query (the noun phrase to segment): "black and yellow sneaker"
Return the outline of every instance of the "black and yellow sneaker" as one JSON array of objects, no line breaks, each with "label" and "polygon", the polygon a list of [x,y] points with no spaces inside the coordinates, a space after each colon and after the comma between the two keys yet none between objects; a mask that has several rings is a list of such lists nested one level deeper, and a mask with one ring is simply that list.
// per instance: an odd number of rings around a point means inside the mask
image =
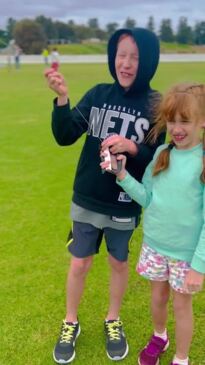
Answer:
[{"label": "black and yellow sneaker", "polygon": [[77,323],[67,322],[64,319],[63,322],[60,335],[57,343],[54,349],[53,353],[53,357],[56,363],[61,364],[66,364],[71,362],[75,357],[75,342],[80,333],[80,326],[78,322]]},{"label": "black and yellow sneaker", "polygon": [[108,358],[115,361],[124,359],[127,356],[129,349],[124,332],[123,333],[122,322],[119,320],[106,320],[105,323],[106,344],[106,350]]}]

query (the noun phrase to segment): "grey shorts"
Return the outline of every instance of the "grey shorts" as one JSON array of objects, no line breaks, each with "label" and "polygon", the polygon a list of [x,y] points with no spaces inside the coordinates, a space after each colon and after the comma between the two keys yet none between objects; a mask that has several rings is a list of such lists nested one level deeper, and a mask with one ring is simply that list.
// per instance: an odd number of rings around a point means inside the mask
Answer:
[{"label": "grey shorts", "polygon": [[92,225],[87,223],[73,222],[73,228],[68,237],[68,249],[73,256],[80,258],[84,258],[98,253],[102,240],[104,234],[104,236],[108,252],[115,258],[120,261],[127,261],[129,249],[129,242],[133,232],[133,230],[119,230],[108,227],[101,229],[97,228]]}]

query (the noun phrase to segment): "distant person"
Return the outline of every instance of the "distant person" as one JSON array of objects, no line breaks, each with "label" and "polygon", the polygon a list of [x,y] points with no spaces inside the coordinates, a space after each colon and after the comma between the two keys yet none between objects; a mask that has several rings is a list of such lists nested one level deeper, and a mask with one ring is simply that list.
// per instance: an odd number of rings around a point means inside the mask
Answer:
[{"label": "distant person", "polygon": [[[166,328],[168,304],[171,290],[173,295],[173,304],[176,324],[175,328],[176,352],[170,365],[190,365],[189,352],[193,334],[193,321],[192,294],[201,290],[204,282],[205,264],[205,130],[205,84],[179,84],[169,90],[162,100],[160,107],[154,134],[155,138],[166,126],[171,142],[159,147],[145,172],[141,184],[125,170],[126,157],[120,154],[117,158],[122,161],[122,169],[117,175],[117,183],[132,199],[145,208],[143,229],[144,233],[143,243],[137,270],[139,274],[151,281],[151,300],[152,320],[154,328],[153,334],[144,348],[140,353],[138,360],[138,365],[158,365],[161,356],[167,349],[169,345],[169,339]],[[101,167],[107,168],[107,161],[101,163]]]},{"label": "distant person", "polygon": [[49,64],[49,53],[48,48],[44,48],[42,52],[43,60],[44,60],[44,64],[47,65]]},{"label": "distant person", "polygon": [[[73,229],[69,238],[68,248],[72,255],[68,276],[67,293],[67,312],[62,324],[60,335],[53,352],[54,359],[58,364],[71,362],[75,356],[75,344],[80,331],[80,325],[78,315],[78,309],[84,289],[86,277],[91,267],[94,255],[98,253],[104,235],[107,247],[109,264],[111,269],[110,282],[109,307],[104,323],[104,327],[106,338],[106,353],[110,360],[121,360],[127,356],[129,349],[119,314],[128,279],[128,260],[129,242],[135,228],[139,223],[141,212],[140,206],[131,200],[115,183],[115,177],[102,172],[99,166],[100,159],[99,150],[102,139],[104,148],[109,148],[112,154],[126,151],[128,158],[128,170],[139,180],[143,174],[157,147],[164,142],[165,132],[160,135],[154,145],[146,141],[147,134],[153,127],[153,109],[160,98],[159,93],[150,87],[150,82],[156,71],[159,59],[159,42],[155,34],[143,28],[137,28],[132,30],[121,29],[114,33],[108,44],[108,61],[111,74],[114,79],[114,83],[100,83],[87,92],[75,107],[71,110],[67,85],[62,75],[53,69],[48,69],[45,74],[48,80],[48,84],[57,94],[52,115],[52,128],[56,141],[63,146],[70,145],[76,142],[82,135],[86,134],[85,142],[81,154],[76,173],[71,211],[71,215],[73,222]],[[115,135],[106,140],[113,131]],[[95,334],[95,326],[91,331]],[[100,288],[97,294],[101,294]]]},{"label": "distant person", "polygon": [[10,50],[8,50],[7,57],[7,66],[10,71],[12,64],[12,55]]},{"label": "distant person", "polygon": [[15,65],[16,69],[19,69],[20,67],[20,56],[22,52],[21,48],[17,45],[15,45],[14,53],[14,57]]},{"label": "distant person", "polygon": [[52,52],[51,53],[51,68],[56,71],[58,71],[60,63],[59,51],[58,53],[57,48],[53,48]]}]

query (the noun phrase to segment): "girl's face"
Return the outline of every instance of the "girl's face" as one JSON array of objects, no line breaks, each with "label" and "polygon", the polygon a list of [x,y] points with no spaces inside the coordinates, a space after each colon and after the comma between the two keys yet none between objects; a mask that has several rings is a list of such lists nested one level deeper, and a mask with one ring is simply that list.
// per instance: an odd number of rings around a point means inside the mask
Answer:
[{"label": "girl's face", "polygon": [[197,123],[194,121],[182,120],[180,116],[176,116],[175,120],[167,122],[167,131],[175,145],[177,149],[189,149],[195,146],[200,143],[201,139],[201,137],[202,123]]},{"label": "girl's face", "polygon": [[115,61],[115,68],[117,77],[119,82],[121,86],[128,90],[131,86],[136,78],[139,60],[139,55],[137,46],[133,38],[129,36],[125,36],[124,38],[120,40],[118,46]]}]

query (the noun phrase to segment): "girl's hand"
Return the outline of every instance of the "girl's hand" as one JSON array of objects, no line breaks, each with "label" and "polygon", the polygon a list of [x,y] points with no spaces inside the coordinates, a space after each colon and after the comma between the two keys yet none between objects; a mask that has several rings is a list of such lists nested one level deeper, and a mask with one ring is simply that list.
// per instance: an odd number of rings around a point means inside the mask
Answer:
[{"label": "girl's hand", "polygon": [[127,158],[126,156],[122,154],[118,154],[117,156],[117,160],[120,161],[121,161],[122,165],[121,169],[118,174],[116,174],[117,179],[121,181],[122,180],[125,178],[127,172],[125,168],[126,164]]},{"label": "girl's hand", "polygon": [[66,83],[64,79],[63,75],[56,71],[51,68],[45,71],[44,74],[47,80],[48,85],[58,96],[58,100],[61,101],[66,101],[67,104],[68,95],[68,91]]},{"label": "girl's hand", "polygon": [[[101,150],[100,155],[102,162],[100,163],[101,169],[115,174],[119,180],[123,180],[126,174],[125,166],[126,164],[126,156],[122,155],[116,155],[110,154],[109,155],[108,150]],[[122,165],[120,171],[117,171],[117,162],[120,161],[121,161]]]},{"label": "girl's hand", "polygon": [[198,272],[192,269],[190,269],[185,278],[184,284],[184,288],[190,292],[196,292],[201,290],[203,285],[204,279],[204,274]]},{"label": "girl's hand", "polygon": [[137,145],[132,141],[122,136],[115,134],[116,135],[112,135],[104,140],[101,145],[101,147],[103,151],[108,148],[112,154],[115,154],[124,152],[128,152],[129,154],[134,156],[137,152]]}]

